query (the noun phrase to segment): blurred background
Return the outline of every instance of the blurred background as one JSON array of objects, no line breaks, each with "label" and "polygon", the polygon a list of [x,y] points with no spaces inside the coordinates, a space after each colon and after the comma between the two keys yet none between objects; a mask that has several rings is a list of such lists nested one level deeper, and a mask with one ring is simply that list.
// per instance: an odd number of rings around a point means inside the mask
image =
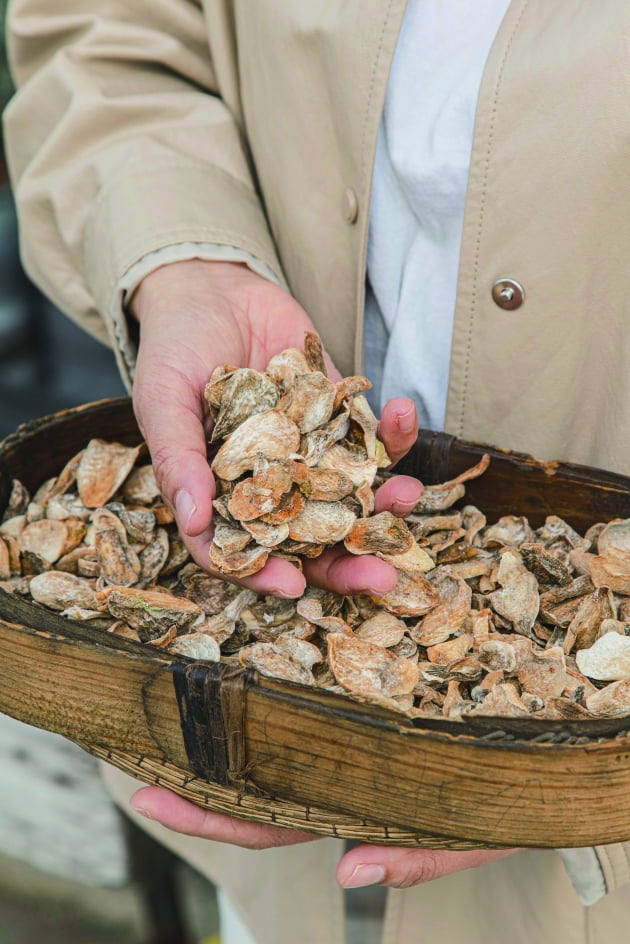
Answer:
[{"label": "blurred background", "polygon": [[[116,370],[111,352],[85,334],[55,310],[29,282],[20,266],[14,207],[8,182],[3,154],[0,149],[0,437],[4,437],[23,421],[89,400],[121,395],[125,392]],[[6,59],[3,27],[0,42],[0,112],[13,93]],[[0,0],[0,20],[4,26],[7,0]]]}]

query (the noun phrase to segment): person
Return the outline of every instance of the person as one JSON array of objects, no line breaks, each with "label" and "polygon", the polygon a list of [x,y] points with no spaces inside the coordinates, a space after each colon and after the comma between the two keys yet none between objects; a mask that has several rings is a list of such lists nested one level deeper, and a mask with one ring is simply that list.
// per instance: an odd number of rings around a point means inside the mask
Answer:
[{"label": "person", "polygon": [[[216,363],[264,366],[269,355],[300,341],[314,324],[336,369],[345,375],[366,368],[381,415],[381,434],[394,459],[410,448],[420,422],[465,438],[625,472],[630,434],[626,267],[629,219],[627,188],[627,87],[630,8],[622,2],[467,0],[369,0],[363,3],[253,3],[218,0],[14,0],[9,24],[11,61],[18,90],[4,117],[9,163],[20,214],[23,259],[32,277],[68,315],[113,347],[166,496],[195,559],[205,562],[212,491],[200,404],[202,387]],[[448,852],[360,845],[344,853],[337,841],[238,821],[199,809],[157,787],[138,789],[112,770],[109,784],[121,803],[133,800],[149,829],[222,887],[256,944],[342,942],[340,886],[389,885],[383,941],[405,944],[425,940],[576,942],[621,941],[629,915],[630,843],[581,850]],[[247,584],[258,590],[296,597],[307,581],[339,590],[382,589],[394,578],[382,561],[352,560],[333,550],[301,575],[286,562],[275,561]],[[419,495],[420,483],[398,476],[378,501],[402,515]]]}]

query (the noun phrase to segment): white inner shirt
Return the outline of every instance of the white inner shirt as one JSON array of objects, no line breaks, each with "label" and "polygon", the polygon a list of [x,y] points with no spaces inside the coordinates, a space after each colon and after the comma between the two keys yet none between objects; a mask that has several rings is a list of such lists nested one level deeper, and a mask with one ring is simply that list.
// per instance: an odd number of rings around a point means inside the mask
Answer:
[{"label": "white inner shirt", "polygon": [[416,402],[422,427],[442,430],[444,426],[459,257],[466,190],[478,90],[487,56],[510,0],[409,0],[390,76],[378,142],[373,186],[368,247],[365,325],[366,372],[373,384],[370,401],[377,414],[391,397],[408,396]]}]

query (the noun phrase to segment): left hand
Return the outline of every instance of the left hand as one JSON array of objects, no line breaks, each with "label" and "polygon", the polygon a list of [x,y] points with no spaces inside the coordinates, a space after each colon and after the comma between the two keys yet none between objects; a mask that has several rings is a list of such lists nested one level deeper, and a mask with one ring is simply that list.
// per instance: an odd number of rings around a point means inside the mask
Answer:
[{"label": "left hand", "polygon": [[[362,844],[344,854],[337,868],[337,880],[342,887],[350,888],[368,885],[384,885],[397,888],[410,887],[466,869],[480,866],[514,853],[517,849],[455,851],[418,849]],[[133,795],[131,802],[136,811],[175,831],[200,838],[227,843],[251,850],[259,850],[302,843],[320,838],[311,833],[238,820],[222,814],[207,811],[161,787],[143,787]]]}]

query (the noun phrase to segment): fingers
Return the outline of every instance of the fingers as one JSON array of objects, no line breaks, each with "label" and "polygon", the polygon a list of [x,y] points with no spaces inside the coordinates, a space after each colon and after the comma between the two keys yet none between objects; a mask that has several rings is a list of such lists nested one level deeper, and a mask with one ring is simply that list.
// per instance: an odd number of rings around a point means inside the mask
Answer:
[{"label": "fingers", "polygon": [[343,595],[350,595],[361,593],[385,594],[393,589],[397,580],[396,570],[388,563],[370,555],[362,556],[354,556],[348,553],[342,545],[325,550],[317,559],[304,559],[304,574],[308,585],[324,588]]},{"label": "fingers", "polygon": [[314,834],[265,824],[241,821],[228,816],[203,809],[164,788],[151,786],[142,788],[131,797],[131,805],[136,812],[176,832],[204,839],[228,843],[250,849],[264,849],[301,843],[317,838]]},{"label": "fingers", "polygon": [[360,845],[349,851],[341,860],[337,869],[337,880],[342,887],[349,888],[371,885],[385,885],[397,888],[404,888],[430,881],[458,871],[487,864],[514,853],[517,849],[457,851],[413,849],[395,847]]},{"label": "fingers", "polygon": [[409,476],[394,475],[375,491],[375,514],[386,510],[399,517],[404,517],[411,512],[421,497],[424,488],[420,481]]},{"label": "fingers", "polygon": [[[134,390],[134,408],[141,431],[147,441],[159,488],[165,500],[174,512],[182,536],[189,537],[201,534],[208,528],[212,515],[212,502],[215,492],[214,479],[208,463],[205,437],[200,406],[191,385],[162,382],[157,390],[155,384],[141,386],[137,383]],[[154,403],[160,403],[160,410],[155,410]]]},{"label": "fingers", "polygon": [[379,426],[378,433],[394,466],[413,446],[417,438],[419,429],[417,411],[412,400],[405,398],[396,398],[389,401],[382,410]]},{"label": "fingers", "polygon": [[299,569],[288,561],[278,558],[270,557],[264,568],[250,577],[243,580],[243,585],[259,593],[269,593],[279,597],[296,598],[302,595],[306,587],[306,579]]},{"label": "fingers", "polygon": [[186,545],[196,563],[205,570],[221,578],[242,587],[247,588],[262,594],[271,594],[284,598],[296,598],[302,595],[306,586],[306,579],[299,569],[288,561],[271,557],[263,568],[253,575],[240,579],[231,578],[217,572],[210,564],[211,529],[201,535],[186,539]]},{"label": "fingers", "polygon": [[[390,592],[396,584],[397,574],[392,566],[379,558],[369,555],[355,556],[348,553],[342,545],[325,550],[319,557],[312,559],[305,558],[303,563],[306,582],[310,585],[330,590],[343,595],[351,595],[361,593],[380,595]],[[394,514],[403,517],[411,511],[418,501],[423,491],[422,483],[410,476],[393,476],[375,492],[375,512],[390,511]]]}]

